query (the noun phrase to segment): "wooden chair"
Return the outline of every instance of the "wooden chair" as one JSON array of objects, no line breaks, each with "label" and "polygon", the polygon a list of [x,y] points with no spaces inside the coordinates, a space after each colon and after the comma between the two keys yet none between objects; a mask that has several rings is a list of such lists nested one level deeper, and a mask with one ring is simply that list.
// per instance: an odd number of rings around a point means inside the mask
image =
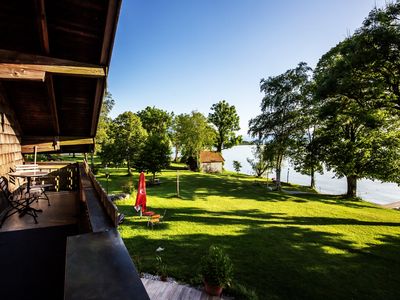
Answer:
[{"label": "wooden chair", "polygon": [[159,224],[164,218],[166,214],[166,210],[164,210],[164,214],[162,215],[158,214],[154,214],[148,217],[147,227],[148,226],[152,225],[151,226],[153,230],[155,224]]},{"label": "wooden chair", "polygon": [[[8,182],[8,180],[4,177],[0,177],[0,194],[7,202],[7,206],[3,212],[3,214],[0,221],[0,228],[1,228],[6,219],[16,213],[20,213],[26,208],[25,199],[24,200],[20,191],[14,194],[9,191]],[[36,216],[33,216],[35,221],[35,223],[37,223]]]},{"label": "wooden chair", "polygon": [[[55,186],[52,184],[40,182],[38,182],[36,178],[33,177],[32,180],[30,188],[30,194],[35,195],[36,195],[37,203],[40,199],[47,200],[48,204],[49,207],[50,205],[50,201],[48,196],[46,193],[46,189]],[[29,172],[40,171],[39,165],[35,164],[25,164],[21,165],[16,165],[16,171],[24,171]]]}]

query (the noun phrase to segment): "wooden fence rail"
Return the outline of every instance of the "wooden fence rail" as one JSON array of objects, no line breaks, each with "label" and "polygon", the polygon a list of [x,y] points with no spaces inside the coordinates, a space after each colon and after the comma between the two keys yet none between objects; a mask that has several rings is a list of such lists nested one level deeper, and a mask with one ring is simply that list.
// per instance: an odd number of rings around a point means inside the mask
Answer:
[{"label": "wooden fence rail", "polygon": [[100,200],[107,213],[107,214],[111,219],[114,226],[114,227],[118,227],[118,215],[119,215],[117,206],[114,204],[108,196],[106,192],[99,182],[97,180],[86,161],[84,161],[84,169],[86,173],[90,179],[96,191],[100,198]]}]

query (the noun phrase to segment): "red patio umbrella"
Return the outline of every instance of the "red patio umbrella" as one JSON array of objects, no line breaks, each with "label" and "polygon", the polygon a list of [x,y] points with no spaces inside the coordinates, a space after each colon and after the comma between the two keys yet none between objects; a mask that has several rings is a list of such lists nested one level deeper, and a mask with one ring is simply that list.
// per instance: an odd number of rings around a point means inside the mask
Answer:
[{"label": "red patio umbrella", "polygon": [[135,206],[136,211],[140,211],[140,216],[144,215],[145,216],[150,216],[154,215],[154,211],[146,211],[147,207],[146,206],[147,199],[146,192],[146,187],[145,176],[143,172],[141,172],[139,178],[139,182],[137,195],[136,199]]},{"label": "red patio umbrella", "polygon": [[139,178],[138,190],[135,205],[135,209],[138,210],[140,209],[141,212],[145,212],[146,210],[146,203],[147,199],[146,194],[146,187],[145,176],[143,172],[141,172]]}]

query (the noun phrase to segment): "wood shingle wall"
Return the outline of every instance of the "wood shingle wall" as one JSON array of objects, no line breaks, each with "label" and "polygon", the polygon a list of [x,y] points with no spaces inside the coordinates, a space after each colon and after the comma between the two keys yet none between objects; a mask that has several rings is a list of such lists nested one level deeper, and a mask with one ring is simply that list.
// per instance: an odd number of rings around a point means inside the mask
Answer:
[{"label": "wood shingle wall", "polygon": [[23,158],[21,152],[20,135],[20,131],[18,122],[13,111],[0,93],[0,176],[4,175],[9,172],[10,167],[13,167],[17,164],[23,164]]}]

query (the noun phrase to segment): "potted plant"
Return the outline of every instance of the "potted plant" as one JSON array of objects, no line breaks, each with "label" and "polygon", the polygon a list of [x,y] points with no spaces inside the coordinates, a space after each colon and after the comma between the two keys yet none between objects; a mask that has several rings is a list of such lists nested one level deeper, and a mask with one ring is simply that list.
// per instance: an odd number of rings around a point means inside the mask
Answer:
[{"label": "potted plant", "polygon": [[209,294],[215,296],[220,296],[223,288],[230,285],[233,275],[233,266],[231,261],[229,257],[222,249],[217,246],[212,245],[209,249],[208,254],[202,257],[201,262],[201,275],[202,275],[205,287],[205,291]]},{"label": "potted plant", "polygon": [[162,281],[167,281],[167,267],[166,263],[162,260],[162,257],[157,255],[156,258],[156,271],[158,276],[159,274],[161,282]]}]

